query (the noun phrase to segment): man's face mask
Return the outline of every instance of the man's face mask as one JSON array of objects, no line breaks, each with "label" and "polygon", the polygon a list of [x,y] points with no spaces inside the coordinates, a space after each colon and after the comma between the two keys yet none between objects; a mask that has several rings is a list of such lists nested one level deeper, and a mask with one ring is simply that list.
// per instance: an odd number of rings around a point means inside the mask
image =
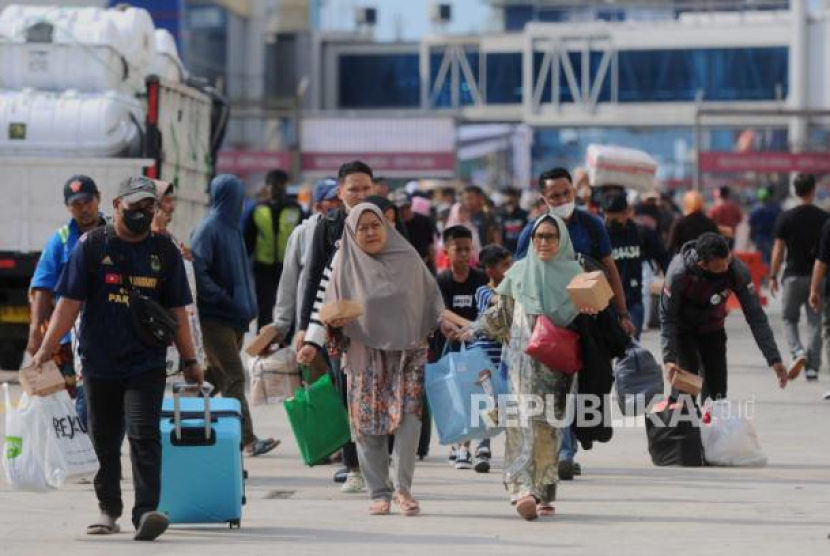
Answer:
[{"label": "man's face mask", "polygon": [[152,208],[124,208],[122,213],[124,224],[130,232],[136,235],[143,235],[149,231],[153,220],[153,214],[154,212]]}]

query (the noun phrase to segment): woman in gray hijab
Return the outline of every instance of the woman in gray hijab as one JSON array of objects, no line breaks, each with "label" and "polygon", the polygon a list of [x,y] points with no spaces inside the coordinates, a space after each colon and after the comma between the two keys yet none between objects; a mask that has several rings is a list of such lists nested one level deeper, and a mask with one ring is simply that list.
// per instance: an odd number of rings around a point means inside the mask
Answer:
[{"label": "woman in gray hijab", "polygon": [[[444,307],[437,283],[416,251],[388,222],[379,208],[369,202],[353,207],[347,218],[340,248],[332,262],[325,298],[326,303],[343,300],[359,301],[364,307],[363,315],[354,320],[333,322],[334,337],[345,355],[344,367],[348,380],[348,405],[353,438],[357,444],[360,467],[368,487],[372,501],[369,512],[373,515],[389,514],[392,498],[404,515],[416,515],[420,509],[418,502],[410,495],[420,431],[428,337],[437,326]],[[388,439],[395,434],[394,460],[395,474],[394,487],[389,475]],[[297,356],[302,361],[323,347],[306,345]]]}]

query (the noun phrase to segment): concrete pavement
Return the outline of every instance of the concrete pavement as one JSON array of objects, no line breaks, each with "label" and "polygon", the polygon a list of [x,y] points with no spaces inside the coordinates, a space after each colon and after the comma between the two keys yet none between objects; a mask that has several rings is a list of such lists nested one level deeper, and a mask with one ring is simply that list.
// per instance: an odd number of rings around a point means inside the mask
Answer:
[{"label": "concrete pavement", "polygon": [[[282,438],[284,444],[267,457],[245,460],[250,477],[241,530],[230,530],[225,526],[176,526],[152,546],[131,541],[132,531],[109,537],[86,537],[83,529],[98,515],[91,486],[73,485],[46,495],[13,492],[0,485],[0,552],[3,556],[112,554],[200,555],[425,554],[482,555],[555,554],[635,556],[687,552],[734,556],[779,554],[814,555],[830,553],[830,403],[819,399],[830,386],[827,372],[817,385],[800,380],[779,391],[771,370],[766,368],[740,313],[728,319],[731,398],[755,401],[755,425],[770,463],[763,469],[689,468],[656,468],[651,464],[643,428],[617,429],[612,443],[579,454],[585,475],[561,486],[556,517],[526,523],[516,516],[501,485],[502,438],[494,441],[494,471],[485,476],[448,467],[447,450],[434,439],[430,456],[417,466],[414,493],[423,505],[423,515],[409,519],[399,515],[368,517],[365,495],[345,495],[331,482],[334,466],[303,467],[282,406],[254,408],[255,427],[259,434]],[[655,351],[658,339],[653,331],[645,336],[645,345]],[[130,481],[124,481],[125,503],[133,502]]]}]

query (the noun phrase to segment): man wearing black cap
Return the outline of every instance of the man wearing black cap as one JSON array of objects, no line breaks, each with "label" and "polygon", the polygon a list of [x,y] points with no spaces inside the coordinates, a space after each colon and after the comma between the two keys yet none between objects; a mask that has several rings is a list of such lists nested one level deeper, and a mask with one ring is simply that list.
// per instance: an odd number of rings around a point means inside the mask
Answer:
[{"label": "man wearing black cap", "polygon": [[[72,175],[63,187],[65,205],[72,218],[69,222],[54,233],[47,243],[38,262],[30,287],[31,321],[27,350],[32,356],[40,349],[46,327],[57,301],[55,291],[60,276],[80,236],[85,233],[106,223],[99,211],[100,193],[95,183],[90,177],[83,175]],[[55,362],[65,376],[74,376],[71,336],[68,334],[60,340],[60,345],[54,355]]]},{"label": "man wearing black cap", "polygon": [[[61,338],[69,331],[83,307],[79,346],[84,372],[90,435],[100,466],[94,484],[101,514],[97,521],[87,528],[87,534],[110,534],[119,532],[118,520],[123,510],[120,482],[121,472],[121,446],[125,430],[130,445],[135,495],[132,521],[136,529],[135,540],[153,540],[166,530],[169,520],[156,510],[160,499],[161,451],[159,424],[166,381],[166,344],[148,339],[146,318],[141,325],[133,321],[140,306],[148,307],[154,302],[173,314],[179,326],[163,331],[172,336],[184,363],[184,375],[187,380],[202,383],[203,372],[196,358],[185,308],[192,300],[181,255],[167,235],[151,234],[151,225],[158,202],[154,183],[143,176],[122,181],[114,205],[114,225],[93,230],[81,237],[57,283],[56,292],[61,296],[40,348],[33,358],[33,365],[41,367],[50,357]],[[146,300],[142,303],[132,303],[137,294]]]},{"label": "man wearing black cap", "polygon": [[434,263],[435,254],[434,249],[435,238],[438,233],[434,222],[430,217],[414,212],[411,206],[412,202],[410,194],[403,190],[397,190],[388,196],[398,209],[400,217],[406,229],[409,241],[423,259],[431,271],[435,272]]},{"label": "man wearing black cap", "polygon": [[612,254],[619,271],[629,313],[636,330],[635,336],[638,340],[643,327],[644,313],[642,282],[644,261],[657,265],[664,273],[670,261],[669,255],[655,232],[634,222],[625,192],[616,192],[603,198],[602,203],[607,228],[612,247]]}]

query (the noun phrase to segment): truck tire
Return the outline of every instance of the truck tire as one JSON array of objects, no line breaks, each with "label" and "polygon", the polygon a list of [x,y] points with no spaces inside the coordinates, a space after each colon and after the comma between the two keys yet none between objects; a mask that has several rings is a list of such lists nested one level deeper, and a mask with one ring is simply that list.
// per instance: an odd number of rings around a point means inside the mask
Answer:
[{"label": "truck tire", "polygon": [[0,370],[16,370],[20,369],[23,360],[26,347],[26,342],[5,342],[0,345]]}]

